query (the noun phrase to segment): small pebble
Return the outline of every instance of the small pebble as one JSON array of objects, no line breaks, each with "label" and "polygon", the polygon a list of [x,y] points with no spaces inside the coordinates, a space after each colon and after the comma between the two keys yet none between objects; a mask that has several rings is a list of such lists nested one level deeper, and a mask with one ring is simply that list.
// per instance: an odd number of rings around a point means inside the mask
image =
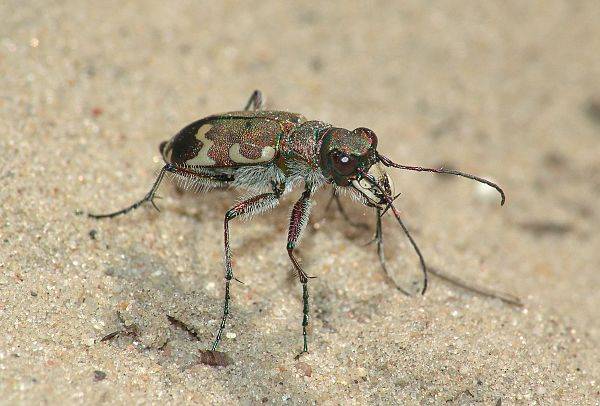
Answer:
[{"label": "small pebble", "polygon": [[308,364],[305,362],[299,362],[295,364],[296,369],[303,373],[305,375],[303,376],[311,377],[312,375],[312,367]]},{"label": "small pebble", "polygon": [[108,375],[104,372],[99,370],[95,370],[94,373],[94,382],[98,382],[104,380],[107,376]]},{"label": "small pebble", "polygon": [[213,366],[227,366],[232,363],[232,359],[223,352],[207,350],[200,350],[200,355],[198,361],[203,364]]}]

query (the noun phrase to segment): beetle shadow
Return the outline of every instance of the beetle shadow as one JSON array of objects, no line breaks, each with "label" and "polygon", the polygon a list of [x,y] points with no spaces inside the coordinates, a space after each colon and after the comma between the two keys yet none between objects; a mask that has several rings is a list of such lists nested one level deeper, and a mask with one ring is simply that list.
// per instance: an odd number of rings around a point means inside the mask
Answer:
[{"label": "beetle shadow", "polygon": [[[148,358],[165,368],[176,366],[181,379],[190,379],[197,375],[204,378],[208,375],[240,399],[248,398],[247,386],[252,385],[253,394],[262,398],[277,399],[287,394],[311,402],[316,401],[305,391],[305,382],[295,371],[294,351],[299,350],[299,345],[290,345],[290,340],[281,337],[291,336],[300,337],[300,326],[292,332],[287,330],[284,323],[269,323],[269,330],[264,330],[265,318],[271,317],[260,309],[268,307],[269,296],[262,298],[262,302],[245,305],[235,299],[243,294],[237,288],[233,298],[232,316],[228,322],[226,332],[237,331],[240,338],[233,340],[224,337],[220,350],[225,351],[232,364],[215,367],[203,364],[201,352],[210,348],[222,311],[222,298],[215,299],[214,295],[201,287],[190,290],[189,285],[177,277],[175,272],[170,271],[164,261],[147,250],[125,247],[113,251],[115,259],[103,271],[110,279],[113,293],[108,299],[109,305],[103,311],[106,328],[95,340],[96,346],[110,345],[141,358]],[[278,374],[265,377],[267,371],[278,370]],[[231,381],[240,381],[241,375],[244,385],[231,385]],[[302,309],[298,296],[298,312]],[[139,351],[131,352],[132,347]]]},{"label": "beetle shadow", "polygon": [[[152,357],[160,366],[176,365],[181,376],[209,375],[242,400],[248,397],[247,389],[250,384],[257,399],[279,399],[290,394],[292,398],[310,402],[317,401],[305,392],[306,382],[297,372],[297,362],[293,359],[301,347],[301,289],[296,277],[279,277],[283,282],[283,294],[288,295],[293,302],[292,316],[282,321],[266,320],[280,317],[272,303],[276,293],[270,293],[268,288],[260,289],[261,297],[255,301],[235,300],[248,292],[234,283],[232,315],[225,332],[239,332],[236,341],[225,338],[220,347],[233,359],[233,364],[218,372],[211,367],[199,363],[199,351],[208,349],[214,337],[222,311],[222,286],[217,283],[218,295],[197,283],[193,289],[162,259],[135,241],[129,246],[111,249],[114,260],[105,269],[106,275],[111,277],[116,293],[110,298],[109,327],[97,341],[97,345],[113,345],[124,350],[133,347],[138,348],[138,356]],[[311,333],[311,348],[316,352],[326,346],[331,337],[336,337],[338,326],[347,314],[359,320],[368,320],[370,313],[381,308],[377,305],[384,296],[376,295],[366,301],[356,302],[328,284],[322,283],[311,283],[313,325],[320,326]],[[293,269],[285,254],[285,241],[290,208],[295,202],[294,198],[287,198],[274,210],[251,220],[265,223],[269,231],[261,233],[247,233],[237,238],[236,257],[255,250],[256,245],[281,247],[288,271]],[[192,194],[164,209],[202,222],[217,210],[223,213],[236,201],[235,194],[230,191],[217,191],[202,196],[197,202],[197,209],[190,205]],[[317,198],[317,206],[307,234],[335,231],[337,236],[366,240],[370,234],[351,226],[337,213],[332,215],[330,210],[338,210],[332,205],[327,211],[328,193],[321,193]],[[320,251],[314,238],[305,238],[297,253],[307,261],[303,263],[310,275],[310,255]],[[360,208],[347,204],[346,208],[350,215],[361,216]],[[282,219],[276,222],[261,220],[265,215]],[[243,385],[231,385],[232,380],[238,380],[243,376]],[[221,281],[221,275],[215,275],[211,281]],[[265,370],[275,372],[265,379]],[[301,360],[310,365],[312,358]],[[198,270],[205,276],[208,270]],[[216,268],[222,271],[220,262]]]},{"label": "beetle shadow", "polygon": [[[209,374],[235,392],[228,383],[242,371],[248,380],[260,386],[254,391],[264,397],[273,397],[273,387],[281,391],[280,397],[287,394],[310,401],[303,392],[305,383],[296,373],[293,357],[300,348],[300,325],[297,319],[289,320],[295,327],[290,331],[287,321],[271,324],[267,332],[262,327],[269,316],[260,309],[268,308],[272,296],[266,291],[258,301],[248,304],[235,303],[235,296],[242,296],[245,291],[235,286],[233,314],[226,331],[240,331],[241,339],[231,342],[226,339],[221,348],[228,352],[233,350],[240,354],[238,359],[233,358],[233,365],[225,369],[225,374],[212,372],[210,367],[199,364],[199,351],[208,349],[214,337],[222,311],[222,288],[219,283],[217,296],[198,283],[190,290],[190,284],[179,277],[164,260],[133,240],[129,245],[109,248],[111,260],[103,272],[110,278],[114,293],[108,300],[109,305],[103,311],[106,328],[96,339],[96,345],[110,345],[125,350],[134,347],[139,350],[138,354],[151,357],[160,365],[176,365],[182,374]],[[255,244],[271,247],[280,236],[286,238],[289,208],[294,203],[294,199],[287,199],[271,215],[283,220],[277,223],[267,223],[273,232],[244,234],[237,249],[241,255]],[[194,218],[201,223],[208,213],[231,205],[235,198],[234,194],[228,191],[204,195],[196,210],[189,210],[189,202],[187,197],[171,207],[163,209]],[[255,364],[258,359],[264,359],[265,355],[272,360],[262,363],[272,370],[283,363],[291,365],[264,383],[264,372],[247,366]],[[297,280],[288,277],[289,287],[284,289],[297,302],[298,320],[301,315],[301,290]],[[306,238],[303,251],[314,251],[312,239]],[[102,235],[94,234],[94,244],[102,245]],[[312,289],[317,297],[327,297],[316,286]],[[156,214],[149,208],[145,215],[155,218]],[[247,397],[247,393],[240,388],[239,398]],[[281,243],[282,253],[285,253],[285,239]],[[213,279],[221,281],[220,274]],[[291,271],[291,263],[285,266]],[[199,270],[206,275],[208,270]]]}]

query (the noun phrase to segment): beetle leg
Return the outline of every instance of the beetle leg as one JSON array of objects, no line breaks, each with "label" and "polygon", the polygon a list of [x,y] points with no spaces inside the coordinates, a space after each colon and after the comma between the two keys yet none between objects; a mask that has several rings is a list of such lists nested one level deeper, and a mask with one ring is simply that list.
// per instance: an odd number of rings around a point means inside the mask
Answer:
[{"label": "beetle leg", "polygon": [[357,222],[353,221],[347,213],[342,204],[337,190],[333,187],[331,197],[326,207],[326,211],[328,211],[332,204],[335,203],[339,212],[344,220],[349,224],[354,227],[365,229],[369,228],[368,224],[361,222]]},{"label": "beetle leg", "polygon": [[156,210],[160,211],[154,202],[154,199],[157,198],[156,193],[166,173],[168,172],[190,177],[195,177],[209,179],[224,182],[232,181],[233,177],[229,175],[217,175],[201,174],[193,172],[184,168],[179,168],[172,164],[168,163],[161,170],[151,189],[144,198],[125,208],[108,214],[94,214],[88,213],[88,217],[97,219],[104,218],[110,218],[125,214],[139,207],[146,202],[150,202]]},{"label": "beetle leg", "polygon": [[225,280],[225,293],[222,319],[216,336],[212,346],[212,351],[215,351],[221,340],[222,334],[224,330],[229,313],[230,295],[230,281],[234,279],[231,261],[231,252],[229,240],[229,221],[239,216],[249,216],[263,212],[272,209],[279,203],[279,199],[284,190],[283,186],[274,187],[273,192],[263,194],[250,198],[239,203],[234,206],[225,214],[224,227]]},{"label": "beetle leg", "polygon": [[245,107],[244,106],[244,111],[255,111],[262,110],[263,103],[262,92],[259,90],[255,90],[250,97]]},{"label": "beetle leg", "polygon": [[376,226],[375,233],[372,240],[368,244],[375,242],[377,246],[377,252],[381,268],[384,272],[387,278],[394,286],[398,290],[404,294],[410,296],[410,293],[400,286],[391,275],[387,267],[386,262],[384,251],[384,244],[382,227],[381,214],[381,209],[377,208],[375,214],[376,212]]},{"label": "beetle leg", "polygon": [[294,205],[291,212],[287,244],[287,250],[291,261],[297,273],[302,286],[303,312],[302,324],[303,332],[303,350],[298,357],[304,353],[308,353],[308,347],[307,328],[309,320],[309,297],[307,284],[309,277],[301,267],[293,252],[299,242],[302,233],[308,221],[310,212],[311,200],[311,189],[307,186],[301,197]]}]

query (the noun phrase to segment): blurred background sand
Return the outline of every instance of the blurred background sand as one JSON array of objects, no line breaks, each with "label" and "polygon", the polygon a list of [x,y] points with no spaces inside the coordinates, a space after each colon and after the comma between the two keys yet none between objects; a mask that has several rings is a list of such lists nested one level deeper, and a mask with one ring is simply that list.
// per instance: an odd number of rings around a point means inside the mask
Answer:
[{"label": "blurred background sand", "polygon": [[[4,1],[0,10],[0,404],[201,403],[320,403],[497,404],[599,404],[600,214],[600,4],[596,1],[431,1],[361,2],[132,2]],[[471,181],[424,174],[394,172],[399,205],[429,264],[473,283],[519,295],[526,306],[518,308],[465,291],[434,278],[426,296],[406,297],[396,292],[384,279],[373,248],[362,246],[372,233],[348,226],[334,210],[325,211],[329,191],[323,190],[299,253],[311,279],[311,353],[298,361],[293,358],[301,348],[301,290],[291,275],[285,248],[288,209],[298,191],[270,214],[231,226],[236,274],[246,284],[233,286],[232,316],[221,348],[234,362],[224,369],[197,364],[198,351],[209,347],[220,316],[222,299],[222,216],[236,198],[235,192],[217,192],[204,196],[183,194],[167,183],[161,188],[160,214],[147,207],[113,221],[92,221],[80,212],[105,212],[126,206],[146,194],[160,165],[157,145],[195,118],[241,108],[254,88],[264,91],[268,108],[289,110],[348,128],[368,126],[379,135],[381,151],[403,164],[447,165],[497,180],[508,193],[507,206],[500,208],[495,197]],[[388,257],[396,258],[394,272],[399,281],[419,280],[414,254],[389,222]],[[345,205],[352,217],[372,222],[371,213],[350,202]],[[129,332],[102,342],[101,337],[120,330]]]}]

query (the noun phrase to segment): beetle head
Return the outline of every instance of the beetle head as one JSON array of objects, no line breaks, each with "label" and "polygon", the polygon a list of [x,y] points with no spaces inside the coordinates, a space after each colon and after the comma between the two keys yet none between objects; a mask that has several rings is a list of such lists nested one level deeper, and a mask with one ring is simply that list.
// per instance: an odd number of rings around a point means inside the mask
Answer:
[{"label": "beetle head", "polygon": [[384,166],[380,164],[377,152],[377,137],[372,130],[365,128],[358,128],[352,131],[333,127],[326,130],[321,144],[320,157],[322,171],[327,178],[338,186],[353,188],[360,195],[367,205],[377,207],[387,204],[393,194],[392,184],[385,171]]},{"label": "beetle head", "polygon": [[[365,205],[376,208],[378,217],[378,228],[376,232],[381,239],[381,217],[390,209],[394,216],[418,255],[424,277],[422,290],[423,294],[427,287],[427,268],[423,257],[416,243],[401,219],[400,214],[394,205],[394,200],[398,197],[393,195],[393,186],[390,179],[385,171],[386,167],[396,168],[413,171],[449,174],[471,179],[495,188],[499,192],[502,205],[505,200],[504,191],[495,183],[477,176],[455,170],[441,168],[437,169],[399,164],[377,152],[377,137],[371,130],[364,128],[358,128],[352,131],[338,128],[329,128],[323,133],[320,155],[320,166],[325,177],[331,182],[342,187],[348,187],[357,194]],[[383,251],[380,250],[380,259],[384,265]]]},{"label": "beetle head", "polygon": [[[505,201],[505,193],[497,184],[480,177],[456,170],[441,168],[439,169],[399,164],[377,152],[377,137],[371,130],[364,128],[358,128],[352,131],[338,128],[328,128],[323,135],[320,153],[320,162],[323,175],[331,182],[342,187],[348,187],[357,194],[365,205],[376,208],[378,216],[378,232],[381,239],[381,217],[390,209],[396,219],[415,250],[419,258],[424,278],[422,293],[427,289],[427,268],[423,257],[418,247],[401,219],[400,214],[394,205],[394,200],[398,197],[393,195],[393,186],[390,179],[386,173],[385,168],[390,167],[413,171],[438,173],[455,175],[471,179],[495,188],[499,192],[501,199],[501,206]],[[382,254],[382,250],[379,257],[383,264]]]}]

